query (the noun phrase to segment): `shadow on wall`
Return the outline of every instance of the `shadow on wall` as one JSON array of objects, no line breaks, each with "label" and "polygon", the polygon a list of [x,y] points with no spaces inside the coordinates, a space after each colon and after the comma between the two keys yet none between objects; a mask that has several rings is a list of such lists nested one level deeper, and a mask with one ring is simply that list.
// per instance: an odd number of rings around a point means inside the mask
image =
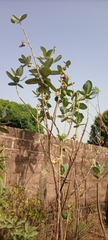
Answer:
[{"label": "shadow on wall", "polygon": [[15,161],[15,172],[17,175],[17,184],[25,186],[28,184],[31,179],[33,175],[36,171],[38,161],[39,147],[39,133],[31,132],[27,130],[23,130],[23,131],[18,130],[19,134],[21,133],[20,137],[18,136],[14,136],[17,137],[14,141],[14,148],[16,152]]},{"label": "shadow on wall", "polygon": [[[15,173],[18,174],[18,182],[16,182],[20,185],[26,186],[29,181],[32,177],[35,172],[37,164],[37,159],[38,153],[39,152],[35,153],[35,155],[29,152],[23,152],[23,154],[17,154],[16,158],[15,159],[15,163],[16,167],[15,169]],[[23,155],[27,154],[26,155],[26,156]]]}]

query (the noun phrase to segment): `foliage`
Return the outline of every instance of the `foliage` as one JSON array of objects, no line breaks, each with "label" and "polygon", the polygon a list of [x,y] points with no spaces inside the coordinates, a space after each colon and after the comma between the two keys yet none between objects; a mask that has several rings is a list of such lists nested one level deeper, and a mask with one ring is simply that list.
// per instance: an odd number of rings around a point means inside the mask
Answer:
[{"label": "foliage", "polygon": [[100,145],[106,147],[108,147],[108,111],[107,109],[104,113],[103,111],[103,114],[98,114],[97,118],[96,116],[94,122],[91,126],[91,129],[89,138],[88,142],[89,144]]},{"label": "foliage", "polygon": [[[1,99],[0,100],[1,111],[3,110],[1,109],[6,109],[6,118],[4,114],[4,118],[1,119],[1,123],[7,125],[11,127],[14,127],[23,129],[27,129],[31,131],[38,132],[40,130],[41,133],[43,133],[43,128],[41,127],[38,128],[38,125],[35,120],[27,110],[25,105],[23,104],[19,104],[15,102],[10,102],[9,100],[5,100]],[[28,104],[29,109],[37,119],[37,110],[34,108],[33,108]],[[7,119],[9,119],[11,120],[7,122]]]},{"label": "foliage", "polygon": [[0,110],[0,131],[3,132],[8,133],[8,130],[7,129],[2,126],[6,124],[2,123],[5,122],[8,124],[8,122],[11,118],[11,116],[9,116],[7,117],[6,107],[2,108]]},{"label": "foliage", "polygon": [[99,179],[100,178],[102,173],[103,173],[104,169],[104,165],[98,164],[100,163],[95,163],[91,170],[92,175],[96,178]]},{"label": "foliage", "polygon": [[6,172],[5,160],[6,162],[7,160],[9,157],[9,156],[5,154],[4,156],[4,149],[1,143],[0,150],[0,190],[4,185],[4,181],[3,172]]},{"label": "foliage", "polygon": [[13,186],[13,187],[11,191],[5,188],[2,188],[0,194],[0,235],[4,237],[5,240],[36,240],[35,236],[37,236],[38,232],[42,230],[44,226],[44,224],[47,218],[47,216],[39,201],[37,197],[34,199],[27,198],[24,191],[24,187],[20,187],[17,185]]}]

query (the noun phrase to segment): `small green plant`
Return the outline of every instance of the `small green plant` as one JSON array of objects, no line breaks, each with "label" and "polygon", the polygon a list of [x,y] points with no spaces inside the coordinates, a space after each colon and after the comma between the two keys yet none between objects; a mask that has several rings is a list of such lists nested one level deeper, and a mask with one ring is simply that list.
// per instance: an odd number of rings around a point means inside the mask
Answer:
[{"label": "small green plant", "polygon": [[[90,173],[91,171],[91,173],[95,178],[99,180],[100,178],[101,180],[102,174],[104,171],[104,169],[105,165],[103,164],[97,163],[99,162],[94,162],[94,166],[92,167]],[[97,182],[97,197],[96,195],[97,201],[97,209],[100,222],[101,227],[104,234],[104,236],[105,240],[107,240],[107,237],[103,221],[100,207],[100,203],[99,190],[99,182]],[[97,155],[99,155],[99,152],[96,151]]]},{"label": "small green plant", "polygon": [[[16,216],[16,218],[3,218],[3,215],[0,222],[0,228],[4,229],[7,233],[5,237],[7,237],[4,239],[11,240],[33,240],[37,239],[34,237],[38,235],[36,227],[29,225],[31,224],[27,221],[23,220],[18,221]],[[5,231],[4,234],[5,236]]]},{"label": "small green plant", "polygon": [[24,187],[20,187],[16,185],[12,187],[11,191],[4,189],[3,188],[0,197],[0,234],[4,236],[6,240],[32,240],[36,239],[35,237],[37,236],[39,231],[41,232],[47,220],[47,215],[40,202],[38,198],[36,197],[35,199],[29,198],[27,199],[26,194],[25,196],[25,191]]},{"label": "small green plant", "polygon": [[[5,160],[6,162],[7,160],[9,157],[9,156],[5,154],[4,156],[4,149],[1,143],[0,152],[0,171],[1,169],[0,178],[0,184],[1,182],[0,188],[4,186],[4,178],[2,173],[5,172],[6,172]],[[3,131],[5,130],[3,129],[2,129]]]}]

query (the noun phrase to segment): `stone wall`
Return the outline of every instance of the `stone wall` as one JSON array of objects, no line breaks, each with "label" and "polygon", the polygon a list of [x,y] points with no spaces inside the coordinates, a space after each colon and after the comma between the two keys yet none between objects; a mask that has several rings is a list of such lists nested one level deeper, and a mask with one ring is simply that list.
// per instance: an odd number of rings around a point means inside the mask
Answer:
[{"label": "stone wall", "polygon": [[[5,149],[5,153],[10,156],[6,164],[7,168],[7,172],[5,175],[5,180],[8,185],[12,185],[17,184],[25,186],[26,192],[29,196],[34,196],[37,192],[46,197],[48,201],[54,198],[55,194],[55,189],[54,182],[50,160],[48,160],[47,155],[45,151],[46,147],[46,136],[36,133],[24,130],[13,128],[8,127],[9,134],[7,134],[0,132],[0,140],[3,145]],[[81,196],[81,201],[82,205],[90,204],[96,201],[96,188],[97,190],[96,179],[90,174],[90,167],[94,160],[98,161],[105,164],[105,169],[104,174],[106,173],[105,177],[101,179],[99,185],[99,189],[100,199],[102,203],[108,201],[108,190],[107,192],[108,177],[107,173],[108,169],[108,148],[105,148],[87,144],[81,143],[81,144],[71,171],[67,180],[67,183],[70,183],[69,188],[69,192],[72,199],[74,199],[76,193],[74,190],[76,186],[79,186],[79,193],[82,197]],[[64,164],[70,161],[72,162],[76,153],[77,148],[79,143],[75,141],[71,140],[67,140],[64,147]],[[56,139],[52,137],[51,142],[51,155],[52,165],[54,169],[57,178],[58,159],[60,155],[60,146]],[[68,184],[65,184],[65,191],[67,191]],[[53,162],[57,161],[57,163]]]}]

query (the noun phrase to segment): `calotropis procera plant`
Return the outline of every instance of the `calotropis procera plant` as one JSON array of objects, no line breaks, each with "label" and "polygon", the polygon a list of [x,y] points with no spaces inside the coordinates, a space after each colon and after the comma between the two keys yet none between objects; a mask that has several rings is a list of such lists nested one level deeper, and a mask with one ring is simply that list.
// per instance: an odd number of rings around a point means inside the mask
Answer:
[{"label": "calotropis procera plant", "polygon": [[[24,34],[26,41],[30,48],[31,52],[31,56],[24,56],[23,53],[19,59],[20,65],[15,71],[12,67],[11,72],[7,71],[6,72],[8,76],[12,81],[7,84],[10,86],[15,86],[18,95],[21,101],[25,104],[24,100],[19,94],[18,87],[23,88],[22,81],[24,81],[26,77],[23,77],[24,69],[27,68],[31,77],[24,82],[27,84],[34,84],[37,88],[32,92],[36,97],[38,102],[37,106],[38,114],[37,118],[34,117],[38,124],[44,127],[47,138],[47,144],[43,145],[42,143],[43,150],[45,154],[45,161],[44,168],[48,169],[47,168],[48,159],[51,165],[53,174],[56,193],[56,205],[57,209],[56,228],[56,234],[55,238],[56,240],[60,239],[61,240],[65,239],[66,235],[66,230],[64,234],[63,225],[63,218],[66,219],[68,218],[68,213],[64,214],[65,204],[67,199],[68,193],[64,195],[64,188],[67,178],[74,163],[81,143],[86,129],[89,117],[89,101],[93,98],[99,93],[99,89],[93,86],[91,81],[87,80],[84,84],[81,90],[74,91],[74,84],[71,80],[67,73],[67,70],[71,64],[70,60],[63,62],[63,67],[61,64],[57,64],[62,58],[61,54],[55,58],[55,51],[56,47],[54,45],[53,49],[48,50],[47,51],[45,47],[41,46],[41,53],[37,59],[32,47],[26,32],[21,22],[28,16],[25,14],[20,17],[12,16],[11,21],[13,23],[19,24]],[[79,142],[76,150],[72,156],[69,156],[70,161],[64,164],[63,161],[65,149],[65,143],[69,136],[73,128],[75,129],[74,140],[77,136],[77,132],[80,125],[84,128]],[[54,136],[54,127],[56,132],[56,140],[60,147],[60,155],[58,158],[52,159],[50,151],[51,141],[51,136],[55,137]],[[58,124],[57,118],[61,119],[61,123],[67,123],[67,132],[62,132],[61,134]],[[59,85],[56,86],[55,81],[52,80],[52,76],[58,78]],[[84,116],[83,112],[85,109],[87,112],[87,118],[84,124]],[[45,187],[45,174],[43,181]],[[56,64],[56,68],[54,70],[53,66],[55,67]],[[53,103],[51,102],[53,97]],[[28,111],[30,111],[27,106]]]}]

